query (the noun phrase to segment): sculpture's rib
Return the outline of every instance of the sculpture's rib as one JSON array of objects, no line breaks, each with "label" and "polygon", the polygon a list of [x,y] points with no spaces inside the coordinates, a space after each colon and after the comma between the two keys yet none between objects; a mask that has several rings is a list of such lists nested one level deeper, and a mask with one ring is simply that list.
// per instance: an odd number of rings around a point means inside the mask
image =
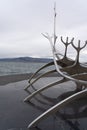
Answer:
[{"label": "sculpture's rib", "polygon": [[56,72],[56,70],[52,70],[47,72],[43,74],[42,74],[39,76],[26,87],[25,90],[26,90],[38,80],[42,77],[52,73]]},{"label": "sculpture's rib", "polygon": [[43,91],[55,85],[57,85],[64,82],[65,81],[67,80],[64,78],[58,81],[56,81],[45,86],[41,88],[34,92],[24,99],[24,101],[27,101],[34,97],[37,93],[38,94]]},{"label": "sculpture's rib", "polygon": [[[54,65],[54,61],[53,61],[49,63],[48,63],[37,70],[30,78],[28,82],[30,83],[30,82],[36,75],[39,71],[47,67]],[[62,65],[68,66],[68,63],[66,63],[70,61],[72,64],[74,61],[70,59],[67,59],[68,61],[65,60],[65,63],[64,60],[65,59],[62,59],[57,61],[59,65],[64,66]],[[69,64],[70,64],[70,63],[69,62]]]},{"label": "sculpture's rib", "polygon": [[55,105],[42,114],[32,122],[30,124],[28,127],[29,128],[36,126],[39,122],[46,118],[54,113],[56,113],[59,109],[63,107],[72,101],[73,101],[82,97],[82,96],[86,96],[87,94],[87,89],[79,92],[78,92],[67,98]]},{"label": "sculpture's rib", "polygon": [[45,68],[49,66],[54,65],[54,64],[53,60],[52,62],[50,62],[44,65],[35,72],[30,78],[28,82],[30,83],[30,82],[35,76],[38,72]]},{"label": "sculpture's rib", "polygon": [[[30,82],[32,80],[32,78],[34,78],[35,75],[42,69],[49,66],[54,65],[54,62],[51,62],[46,65],[42,67],[34,73],[34,75],[32,75],[32,77],[29,79],[29,82],[30,84],[27,87],[25,87],[25,90],[27,90],[32,84],[35,83],[37,80],[40,79],[41,77],[45,76],[51,73],[56,72],[56,70],[53,70],[45,73],[39,76],[34,81]],[[66,63],[64,62],[64,59],[58,60],[57,63],[62,66],[64,65],[64,66],[68,66],[68,64],[70,64],[70,62],[73,63],[74,61],[71,61],[69,62],[69,60],[67,59]],[[68,62],[69,62],[69,63]]]}]

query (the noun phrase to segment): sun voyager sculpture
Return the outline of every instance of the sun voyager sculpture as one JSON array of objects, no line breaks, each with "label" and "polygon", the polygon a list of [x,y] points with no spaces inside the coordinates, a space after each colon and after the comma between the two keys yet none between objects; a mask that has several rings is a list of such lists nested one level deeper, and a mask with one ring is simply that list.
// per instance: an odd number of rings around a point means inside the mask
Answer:
[{"label": "sun voyager sculpture", "polygon": [[[59,102],[58,103],[47,110],[42,114],[30,123],[28,127],[29,129],[33,127],[37,126],[38,123],[52,114],[56,112],[60,109],[62,108],[69,103],[84,96],[87,96],[87,88],[86,90],[87,84],[87,65],[86,67],[85,63],[81,63],[79,62],[80,54],[81,50],[85,48],[87,44],[87,41],[85,41],[84,45],[81,47],[80,43],[82,42],[79,39],[78,41],[78,45],[77,47],[74,43],[74,38],[72,38],[69,42],[69,40],[68,36],[64,42],[63,37],[61,37],[61,41],[62,43],[65,47],[65,51],[64,55],[63,55],[59,53],[59,52],[56,47],[57,46],[56,41],[57,41],[56,28],[56,3],[54,6],[54,34],[55,35],[51,36],[47,33],[46,34],[42,34],[49,42],[51,46],[53,57],[53,61],[49,63],[46,64],[40,68],[33,74],[29,80],[29,85],[24,89],[27,90],[37,81],[42,77],[48,74],[56,72],[56,73],[62,77],[62,79],[58,80],[46,85],[46,86],[40,88],[35,90],[35,91],[28,96],[24,99],[25,102],[29,101],[38,94],[39,94],[45,90],[47,90],[49,88],[55,86],[53,85],[58,85],[67,81],[73,81],[76,85],[77,87],[75,93],[71,95]],[[68,57],[67,52],[68,54],[68,46],[71,45],[75,50],[77,54],[75,60],[72,59]],[[50,66],[55,66],[55,69],[48,71],[40,75],[36,76],[38,72],[39,72],[43,69],[48,67]],[[62,55],[62,59],[61,56],[61,55]],[[33,79],[34,77],[34,81]]]}]

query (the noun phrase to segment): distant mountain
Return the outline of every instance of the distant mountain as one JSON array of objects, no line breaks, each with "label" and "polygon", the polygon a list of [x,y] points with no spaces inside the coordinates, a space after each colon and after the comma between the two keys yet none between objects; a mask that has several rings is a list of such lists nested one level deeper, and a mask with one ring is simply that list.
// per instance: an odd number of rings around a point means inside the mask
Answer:
[{"label": "distant mountain", "polygon": [[0,61],[15,62],[43,62],[43,63],[52,61],[52,59],[48,58],[39,58],[25,57],[19,57],[17,58],[0,58]]}]

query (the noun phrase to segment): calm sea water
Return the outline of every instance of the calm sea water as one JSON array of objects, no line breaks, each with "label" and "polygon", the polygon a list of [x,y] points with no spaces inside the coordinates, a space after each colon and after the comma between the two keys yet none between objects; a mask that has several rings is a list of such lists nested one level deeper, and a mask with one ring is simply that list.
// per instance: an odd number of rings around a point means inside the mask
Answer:
[{"label": "calm sea water", "polygon": [[24,62],[1,62],[0,60],[0,76],[5,75],[19,74],[27,73],[31,73],[35,72],[38,68],[47,63],[38,63]]}]

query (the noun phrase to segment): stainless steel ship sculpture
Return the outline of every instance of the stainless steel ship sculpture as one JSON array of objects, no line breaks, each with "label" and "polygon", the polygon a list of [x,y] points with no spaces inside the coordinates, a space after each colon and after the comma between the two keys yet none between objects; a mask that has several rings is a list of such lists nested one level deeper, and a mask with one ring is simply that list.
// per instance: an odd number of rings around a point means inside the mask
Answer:
[{"label": "stainless steel ship sculpture", "polygon": [[[30,123],[28,127],[29,129],[38,125],[38,123],[45,119],[49,116],[58,111],[66,105],[71,102],[82,97],[87,96],[87,88],[86,90],[87,84],[87,65],[86,67],[85,63],[81,63],[79,62],[80,54],[81,50],[85,48],[87,44],[87,40],[81,48],[80,44],[80,40],[78,40],[78,46],[75,46],[74,42],[74,38],[71,39],[70,42],[68,36],[64,42],[63,37],[61,37],[61,41],[65,46],[65,52],[64,57],[63,55],[61,59],[60,56],[61,55],[63,54],[60,54],[56,47],[57,46],[56,41],[57,41],[56,30],[56,4],[54,7],[54,33],[53,37],[49,36],[49,34],[47,33],[42,35],[49,40],[51,46],[53,57],[53,62],[47,63],[47,64],[43,66],[34,73],[29,80],[29,85],[24,89],[27,90],[37,81],[42,77],[51,73],[57,72],[59,78],[59,74],[62,78],[59,81],[59,79],[53,82],[42,87],[38,89],[34,90],[34,92],[32,93],[24,99],[25,102],[29,101],[38,94],[39,94],[45,90],[56,85],[58,85],[67,81],[73,81],[76,85],[77,87],[75,92],[71,95],[62,100],[47,110],[33,121]],[[75,60],[72,59],[67,56],[68,51],[67,53],[68,47],[70,44],[76,51],[77,52]],[[36,77],[37,73],[41,71],[43,69],[48,67],[50,66],[55,66],[55,69],[48,71],[47,72]],[[33,81],[34,76],[35,78]]]}]

